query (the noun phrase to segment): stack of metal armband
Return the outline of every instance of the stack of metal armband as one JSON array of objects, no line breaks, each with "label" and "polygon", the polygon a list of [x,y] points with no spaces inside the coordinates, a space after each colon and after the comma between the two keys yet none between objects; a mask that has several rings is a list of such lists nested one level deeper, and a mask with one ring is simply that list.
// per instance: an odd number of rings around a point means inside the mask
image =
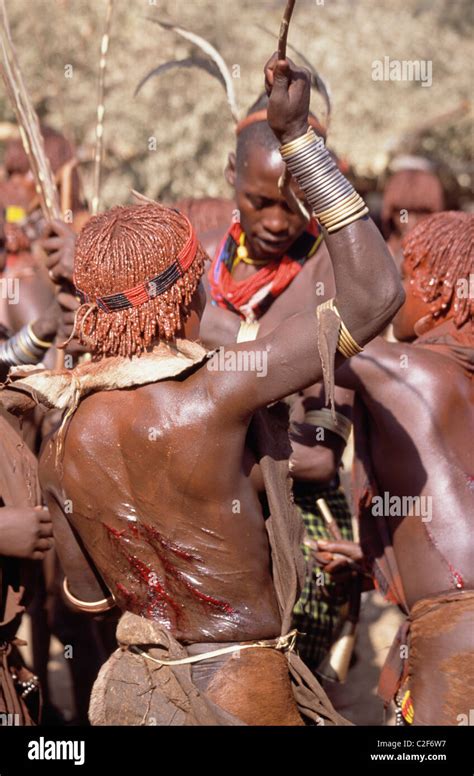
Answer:
[{"label": "stack of metal armband", "polygon": [[0,363],[9,367],[16,366],[39,363],[43,358],[48,349],[52,346],[52,342],[43,341],[35,335],[31,324],[27,324],[21,330],[5,341],[0,344]]},{"label": "stack of metal armband", "polygon": [[[314,215],[326,231],[330,234],[366,216],[369,211],[363,199],[354,189],[350,182],[343,176],[324,144],[324,140],[316,135],[313,129],[309,127],[307,133],[280,147],[281,155],[291,174],[304,192]],[[343,322],[332,298],[318,307],[318,316],[323,309],[330,308],[336,313],[341,322],[339,334],[338,349],[344,356],[348,358],[363,351],[352,337]]]}]

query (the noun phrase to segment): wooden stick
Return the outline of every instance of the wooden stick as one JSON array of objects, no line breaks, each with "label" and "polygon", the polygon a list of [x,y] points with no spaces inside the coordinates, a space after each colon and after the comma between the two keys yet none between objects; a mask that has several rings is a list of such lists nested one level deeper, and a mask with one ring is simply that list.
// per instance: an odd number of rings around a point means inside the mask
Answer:
[{"label": "wooden stick", "polygon": [[327,503],[324,498],[319,498],[321,499],[317,499],[316,503],[322,515],[327,527],[329,532],[335,541],[339,541],[343,540],[343,537]]},{"label": "wooden stick", "polygon": [[47,221],[57,218],[61,218],[58,195],[48,158],[45,153],[44,144],[37,115],[24,83],[21,71],[11,35],[6,8],[4,0],[0,0],[0,45],[2,57],[1,66],[1,74],[6,86],[6,90],[17,119],[24,149],[29,161],[43,213]]},{"label": "wooden stick", "polygon": [[105,109],[104,99],[105,89],[105,78],[107,61],[107,57],[110,35],[110,29],[114,0],[108,0],[104,32],[101,41],[99,69],[98,90],[97,120],[96,125],[96,140],[94,156],[93,185],[93,194],[91,204],[91,209],[93,216],[98,213],[100,201],[101,170],[102,166],[103,148],[103,136]]},{"label": "wooden stick", "polygon": [[[310,220],[311,216],[302,202],[296,195],[291,186],[291,176],[286,164],[284,170],[278,181],[279,190],[293,212],[300,215],[307,224]],[[282,60],[286,59],[286,52],[289,28],[290,23],[297,0],[288,0],[281,24],[278,42],[278,59]]]},{"label": "wooden stick", "polygon": [[295,6],[297,0],[288,0],[287,4],[281,24],[278,42],[278,59],[282,60],[286,59],[286,51],[289,27]]},{"label": "wooden stick", "polygon": [[[324,122],[321,119],[321,125],[327,134],[332,109],[330,91],[329,87],[325,82],[309,59],[297,48],[293,44],[287,43],[287,47],[296,55],[309,70],[311,74],[311,86],[320,94],[324,101],[326,110],[326,114]],[[261,30],[273,38],[275,33],[263,25],[257,22],[257,28]]]},{"label": "wooden stick", "polygon": [[[61,212],[57,187],[45,149],[40,127],[39,120],[24,82],[11,35],[6,8],[4,0],[0,0],[1,21],[0,26],[0,42],[2,57],[1,72],[11,104],[17,119],[22,143],[34,178],[36,191],[43,214],[46,220],[61,219]],[[56,359],[56,367],[60,368],[63,363],[63,354],[58,353]]]},{"label": "wooden stick", "polygon": [[135,199],[141,204],[158,204],[157,201],[150,198],[131,188],[131,192]]}]

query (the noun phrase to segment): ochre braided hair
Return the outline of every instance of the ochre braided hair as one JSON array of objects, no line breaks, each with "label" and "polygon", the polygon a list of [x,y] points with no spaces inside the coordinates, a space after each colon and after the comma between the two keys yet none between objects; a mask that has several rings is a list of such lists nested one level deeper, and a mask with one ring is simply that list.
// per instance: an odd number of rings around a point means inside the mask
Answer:
[{"label": "ochre braided hair", "polygon": [[[158,204],[119,206],[90,219],[81,231],[76,244],[74,279],[77,287],[91,299],[125,291],[153,278],[173,264],[189,237],[189,223],[179,212]],[[207,256],[198,242],[196,254],[190,268],[165,292],[139,306],[108,313],[94,305],[84,305],[77,314],[78,338],[96,357],[117,355],[129,357],[144,351],[156,337],[170,340],[180,331],[189,314],[189,306],[199,283]]]},{"label": "ochre braided hair", "polygon": [[415,294],[431,305],[431,313],[435,316],[452,310],[452,317],[458,329],[473,317],[474,301],[464,289],[469,289],[470,274],[474,271],[474,214],[454,211],[447,211],[432,215],[423,220],[407,234],[403,242],[403,250],[407,268],[413,280]]}]

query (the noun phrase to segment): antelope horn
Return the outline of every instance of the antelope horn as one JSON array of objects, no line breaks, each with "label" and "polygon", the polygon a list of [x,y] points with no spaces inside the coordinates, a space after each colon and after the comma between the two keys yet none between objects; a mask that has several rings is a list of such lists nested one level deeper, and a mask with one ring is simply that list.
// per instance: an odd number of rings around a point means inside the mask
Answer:
[{"label": "antelope horn", "polygon": [[225,82],[221,73],[214,62],[198,57],[189,57],[181,60],[171,60],[160,65],[153,69],[142,78],[135,90],[134,95],[135,97],[148,80],[155,76],[161,75],[174,68],[191,68],[195,67],[203,70],[218,80],[225,89]]},{"label": "antelope horn", "polygon": [[146,17],[151,21],[157,24],[166,30],[174,32],[198,47],[208,56],[212,59],[221,74],[225,85],[227,100],[234,122],[237,123],[239,119],[239,114],[232,77],[228,67],[221,55],[213,45],[200,36],[190,31],[167,22],[164,22],[152,17]]},{"label": "antelope horn", "polygon": [[141,204],[158,204],[156,201],[137,191],[133,189],[132,188],[131,192],[134,198]]}]

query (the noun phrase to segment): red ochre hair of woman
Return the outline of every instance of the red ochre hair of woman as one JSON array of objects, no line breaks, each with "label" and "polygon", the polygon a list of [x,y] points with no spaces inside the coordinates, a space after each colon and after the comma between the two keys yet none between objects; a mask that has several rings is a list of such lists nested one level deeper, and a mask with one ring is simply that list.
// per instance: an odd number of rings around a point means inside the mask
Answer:
[{"label": "red ochre hair of woman", "polygon": [[196,252],[191,264],[170,288],[140,305],[117,311],[107,312],[94,303],[95,299],[123,292],[155,277],[174,265],[190,237],[190,224],[186,217],[177,211],[158,204],[119,206],[90,219],[81,232],[76,243],[74,278],[76,286],[89,300],[78,312],[76,323],[79,340],[96,356],[123,356],[130,357],[147,349],[157,337],[169,340],[179,333],[188,317],[190,305],[204,270],[204,263],[207,257],[200,244],[196,240]]},{"label": "red ochre hair of woman", "polygon": [[474,214],[455,211],[447,211],[429,216],[418,224],[408,233],[403,242],[403,252],[410,274],[414,280],[415,293],[422,298],[424,302],[431,304],[431,311],[435,316],[453,308],[452,317],[458,329],[472,317],[474,310],[474,300],[470,294],[463,292],[463,288],[470,288],[470,278],[474,265]]}]

